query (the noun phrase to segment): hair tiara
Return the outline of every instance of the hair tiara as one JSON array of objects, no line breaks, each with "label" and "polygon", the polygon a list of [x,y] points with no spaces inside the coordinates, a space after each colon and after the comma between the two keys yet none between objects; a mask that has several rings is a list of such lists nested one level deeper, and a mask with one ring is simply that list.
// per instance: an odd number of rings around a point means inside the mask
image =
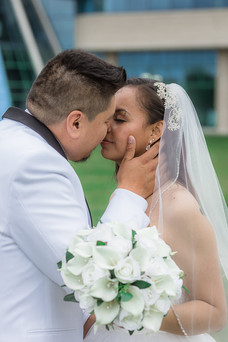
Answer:
[{"label": "hair tiara", "polygon": [[182,112],[178,105],[177,97],[174,91],[168,86],[165,83],[161,82],[155,82],[154,84],[157,88],[157,94],[160,99],[164,100],[164,107],[169,110],[169,117],[167,123],[167,127],[170,131],[174,131],[179,130],[181,126]]}]

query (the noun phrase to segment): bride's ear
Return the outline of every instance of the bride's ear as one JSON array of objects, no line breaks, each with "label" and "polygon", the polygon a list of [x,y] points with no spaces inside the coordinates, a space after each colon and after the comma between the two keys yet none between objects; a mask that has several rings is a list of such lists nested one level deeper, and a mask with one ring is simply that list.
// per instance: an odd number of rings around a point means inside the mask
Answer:
[{"label": "bride's ear", "polygon": [[166,127],[166,125],[164,121],[162,120],[163,121],[159,121],[154,124],[151,125],[151,136],[153,140],[154,143],[161,138],[161,136]]}]

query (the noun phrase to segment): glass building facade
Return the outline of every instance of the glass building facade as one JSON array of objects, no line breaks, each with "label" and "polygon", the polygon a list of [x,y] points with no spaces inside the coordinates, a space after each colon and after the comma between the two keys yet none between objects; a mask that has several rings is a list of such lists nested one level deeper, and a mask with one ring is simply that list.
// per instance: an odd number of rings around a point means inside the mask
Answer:
[{"label": "glass building facade", "polygon": [[164,51],[162,52],[124,52],[118,53],[118,64],[122,65],[126,68],[128,77],[148,77],[166,82],[167,83],[177,83],[183,86],[189,95],[197,109],[200,121],[203,126],[215,126],[214,98],[216,70],[216,61],[217,55],[215,51]]},{"label": "glass building facade", "polygon": [[[16,106],[21,108],[25,108],[25,100],[28,92],[37,73],[32,62],[28,46],[25,39],[15,8],[12,4],[12,0],[0,0],[0,94],[1,98],[0,103],[0,118],[9,105]],[[58,52],[64,49],[74,47],[74,23],[76,11],[76,0],[17,0],[23,10],[35,41],[43,65]],[[55,38],[58,51],[56,51],[51,36],[47,34],[51,27],[52,34]]]},{"label": "glass building facade", "polygon": [[[201,124],[205,127],[216,127],[218,121],[218,117],[216,111],[216,85],[218,73],[218,50],[215,48],[208,49],[190,48],[183,50],[179,47],[172,51],[168,48],[157,49],[153,50],[153,41],[151,41],[151,50],[143,48],[140,52],[140,48],[132,43],[133,49],[128,48],[125,52],[122,40],[120,47],[115,50],[105,50],[105,45],[103,51],[94,50],[98,56],[105,58],[108,55],[112,55],[112,60],[116,60],[117,64],[125,67],[127,71],[128,77],[149,77],[163,81],[167,83],[177,83],[183,86],[192,100],[197,110]],[[171,15],[174,11],[186,13],[189,9],[197,12],[209,9],[220,9],[228,7],[228,0],[122,0],[77,0],[77,11],[79,18],[81,13],[83,18],[88,17],[88,24],[92,14],[96,14],[101,17],[111,13],[114,22],[114,14],[117,13],[116,20],[118,26],[118,14],[126,15],[126,21],[128,12],[135,13],[149,12],[155,15],[159,12],[160,16],[165,11]],[[143,25],[143,21],[137,22],[137,18],[135,15],[135,26],[139,25]],[[111,35],[115,35],[115,29],[112,22],[112,31]],[[126,22],[126,31],[127,29],[127,20]],[[169,20],[167,15],[167,21]],[[194,43],[194,37],[192,39]]]},{"label": "glass building facade", "polygon": [[145,11],[168,10],[199,9],[228,7],[228,0],[139,0],[78,0],[78,13],[88,12],[113,12],[136,11]]},{"label": "glass building facade", "polygon": [[[160,52],[144,51],[142,52],[121,52],[117,53],[117,62],[119,66],[122,66],[126,69],[128,78],[133,77],[141,77],[150,78],[168,83],[176,83],[181,85],[186,91],[197,109],[198,116],[202,125],[208,127],[212,127],[216,125],[215,100],[215,87],[216,71],[217,51],[164,51]],[[94,52],[98,57],[105,59],[104,53]]]},{"label": "glass building facade", "polygon": [[[17,23],[14,16],[12,14],[12,8],[9,1],[5,0],[1,0],[0,5],[0,12],[1,34],[0,38],[1,66],[1,73],[0,82],[1,94],[4,94],[4,100],[2,99],[0,103],[1,116],[7,104],[18,106],[24,106],[24,101],[26,94],[30,87],[35,75],[27,52]],[[8,101],[6,101],[6,94],[11,94],[7,96]]]}]

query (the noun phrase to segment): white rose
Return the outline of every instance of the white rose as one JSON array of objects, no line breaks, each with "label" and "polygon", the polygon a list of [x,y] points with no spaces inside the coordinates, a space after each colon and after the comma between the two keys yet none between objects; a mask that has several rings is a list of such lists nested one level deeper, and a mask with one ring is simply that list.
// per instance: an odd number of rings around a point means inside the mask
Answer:
[{"label": "white rose", "polygon": [[109,275],[109,272],[106,270],[102,269],[92,261],[89,261],[82,271],[82,277],[83,281],[86,286],[90,286],[98,279]]},{"label": "white rose", "polygon": [[152,283],[151,280],[144,278],[141,279],[150,283],[151,283],[151,286],[147,288],[143,289],[141,289],[141,292],[144,298],[145,303],[146,307],[153,305],[159,298],[160,296],[160,292],[158,292],[158,291],[153,281]]},{"label": "white rose", "polygon": [[153,280],[154,280],[161,277],[162,276],[169,274],[169,269],[165,261],[162,257],[154,257],[156,258],[152,258],[149,265],[146,270],[146,274]]},{"label": "white rose", "polygon": [[74,293],[75,298],[79,303],[79,305],[82,310],[86,310],[87,313],[91,313],[92,312],[94,308],[95,300],[93,297],[88,294],[88,292],[76,291]]},{"label": "white rose", "polygon": [[116,277],[119,281],[123,283],[127,283],[129,282],[131,283],[135,281],[136,280],[140,279],[140,269],[139,265],[133,258],[129,257],[119,261],[114,269],[114,272]]},{"label": "white rose", "polygon": [[149,227],[139,230],[135,236],[135,240],[137,241],[137,246],[141,246],[151,251],[151,253],[155,253],[157,249],[156,245],[158,237],[158,233],[156,228],[154,225],[153,227]]},{"label": "white rose", "polygon": [[109,241],[107,245],[110,247],[111,247],[116,250],[121,254],[123,258],[127,256],[131,250],[132,248],[132,241],[130,240],[128,240],[120,236],[116,236],[111,240]]},{"label": "white rose", "polygon": [[118,280],[116,279],[112,279],[105,277],[103,278],[101,278],[95,281],[89,292],[90,295],[96,298],[99,298],[106,302],[110,302],[111,301],[117,296],[118,292]]},{"label": "white rose", "polygon": [[128,312],[123,309],[121,309],[117,319],[114,322],[117,326],[122,327],[130,331],[136,330],[141,328],[142,324],[142,320],[143,316],[142,313],[138,314],[139,315],[134,315]]}]

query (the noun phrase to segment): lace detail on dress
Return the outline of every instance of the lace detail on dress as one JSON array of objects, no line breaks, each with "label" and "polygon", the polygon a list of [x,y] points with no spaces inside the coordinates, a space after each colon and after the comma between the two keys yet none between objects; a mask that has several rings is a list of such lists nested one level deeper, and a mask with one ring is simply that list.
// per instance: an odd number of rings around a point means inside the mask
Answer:
[{"label": "lace detail on dress", "polygon": [[181,125],[182,113],[179,107],[178,106],[176,94],[170,89],[167,87],[165,83],[161,82],[155,82],[154,84],[157,88],[157,95],[162,99],[164,99],[164,103],[165,109],[170,109],[169,118],[167,124],[167,128],[172,131],[174,131],[180,129]]}]

